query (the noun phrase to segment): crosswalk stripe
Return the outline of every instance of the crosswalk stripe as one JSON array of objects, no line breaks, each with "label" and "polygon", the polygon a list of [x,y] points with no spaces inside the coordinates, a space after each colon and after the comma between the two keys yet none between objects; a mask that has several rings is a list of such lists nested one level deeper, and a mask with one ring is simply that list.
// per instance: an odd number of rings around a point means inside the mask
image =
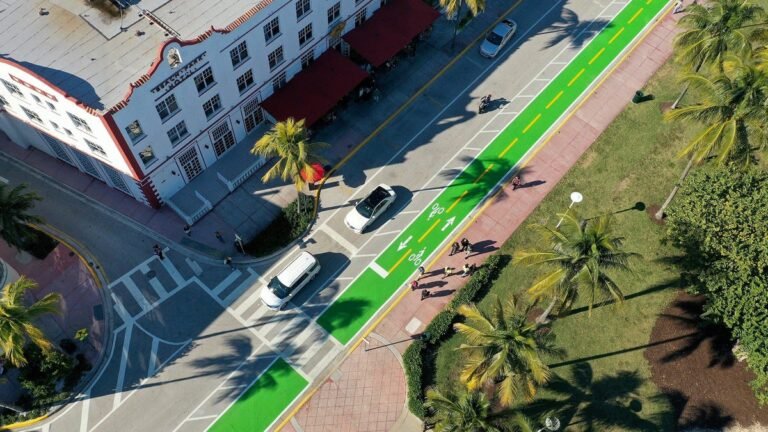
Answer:
[{"label": "crosswalk stripe", "polygon": [[254,284],[258,280],[259,275],[249,269],[247,270],[251,275],[247,278],[239,285],[224,299],[223,298],[223,303],[228,305],[235,301],[242,293]]},{"label": "crosswalk stripe", "polygon": [[234,311],[235,315],[241,316],[254,304],[260,299],[260,290],[258,290],[252,294],[241,303]]},{"label": "crosswalk stripe", "polygon": [[131,295],[137,302],[143,311],[151,310],[151,305],[141,292],[136,284],[129,277],[125,277],[122,281]]},{"label": "crosswalk stripe", "polygon": [[217,296],[236,280],[239,278],[242,273],[238,270],[234,270],[221,282],[211,291],[216,296]]},{"label": "crosswalk stripe", "polygon": [[157,278],[153,278],[149,279],[149,285],[153,288],[160,298],[161,300],[167,297],[168,293]]},{"label": "crosswalk stripe", "polygon": [[172,262],[168,259],[164,259],[159,261],[162,265],[168,272],[174,281],[178,286],[185,284],[185,280]]}]

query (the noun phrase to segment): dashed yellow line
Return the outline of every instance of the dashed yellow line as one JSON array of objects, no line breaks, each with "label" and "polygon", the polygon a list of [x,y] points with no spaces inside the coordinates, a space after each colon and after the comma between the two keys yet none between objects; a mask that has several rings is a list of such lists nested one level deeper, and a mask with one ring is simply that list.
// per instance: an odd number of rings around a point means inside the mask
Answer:
[{"label": "dashed yellow line", "polygon": [[600,49],[596,55],[592,57],[590,61],[587,63],[590,65],[594,63],[605,50],[605,47],[604,47]]},{"label": "dashed yellow line", "polygon": [[647,0],[646,3],[646,5],[648,5],[654,0]]},{"label": "dashed yellow line", "polygon": [[418,243],[421,243],[431,232],[436,226],[440,223],[441,219],[437,219],[429,229],[418,239]]},{"label": "dashed yellow line", "polygon": [[546,109],[549,109],[564,93],[563,89],[546,105]]},{"label": "dashed yellow line", "polygon": [[540,113],[523,129],[523,133],[525,133],[541,118],[541,114]]},{"label": "dashed yellow line", "polygon": [[484,172],[477,177],[473,183],[477,183],[492,169],[495,164],[491,163],[485,170]]},{"label": "dashed yellow line", "polygon": [[618,32],[610,39],[608,43],[610,44],[614,42],[623,32],[625,29],[625,27],[621,27]]},{"label": "dashed yellow line", "polygon": [[571,80],[568,84],[568,88],[569,87],[585,72],[585,69],[583,67]]},{"label": "dashed yellow line", "polygon": [[640,8],[630,19],[628,22],[628,24],[630,24],[641,14],[644,9],[645,8]]},{"label": "dashed yellow line", "polygon": [[462,200],[465,195],[467,195],[468,191],[465,190],[451,205],[447,208],[446,213],[450,213],[455,206]]},{"label": "dashed yellow line", "polygon": [[503,156],[518,142],[518,138],[516,138],[499,154],[499,158],[505,157]]},{"label": "dashed yellow line", "polygon": [[391,273],[411,254],[412,250],[410,247],[395,264],[390,268],[389,273]]}]

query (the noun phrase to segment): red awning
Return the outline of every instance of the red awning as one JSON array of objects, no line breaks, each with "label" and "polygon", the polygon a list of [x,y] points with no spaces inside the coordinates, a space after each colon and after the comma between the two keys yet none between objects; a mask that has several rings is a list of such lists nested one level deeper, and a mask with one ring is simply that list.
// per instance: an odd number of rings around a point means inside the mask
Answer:
[{"label": "red awning", "polygon": [[304,119],[307,127],[311,126],[326,114],[331,111],[336,104],[362,82],[369,75],[354,63],[333,49],[329,49],[307,68],[296,75],[284,86],[264,101],[260,106],[278,121],[283,121],[292,116],[297,120]]},{"label": "red awning", "polygon": [[435,20],[439,17],[440,13],[422,0],[391,0],[374,13],[369,20],[359,27],[352,30],[343,37],[350,45],[352,49],[368,61],[373,67],[378,67],[394,56],[416,37],[420,33],[429,28]]}]

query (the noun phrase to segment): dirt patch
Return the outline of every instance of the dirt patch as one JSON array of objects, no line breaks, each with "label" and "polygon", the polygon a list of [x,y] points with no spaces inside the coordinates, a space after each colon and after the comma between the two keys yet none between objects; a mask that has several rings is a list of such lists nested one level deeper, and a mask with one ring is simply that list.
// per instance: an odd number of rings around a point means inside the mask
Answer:
[{"label": "dirt patch", "polygon": [[632,182],[633,178],[633,176],[628,176],[623,179],[617,184],[616,188],[616,192],[621,192],[625,190],[629,187]]},{"label": "dirt patch", "polygon": [[648,216],[651,221],[658,225],[664,225],[665,223],[666,213],[663,218],[659,220],[655,216],[661,207],[661,206],[657,204],[653,204],[649,206],[645,209],[645,210]]},{"label": "dirt patch", "polygon": [[681,293],[659,317],[651,333],[650,347],[646,349],[644,355],[651,365],[652,380],[670,400],[675,411],[678,429],[685,430],[696,427],[720,430],[738,424],[746,426],[759,423],[768,427],[768,407],[760,407],[748,384],[754,377],[745,364],[737,361],[732,353],[733,343],[726,329],[706,323],[698,318],[702,312],[703,298]]},{"label": "dirt patch", "polygon": [[588,151],[586,155],[585,154],[579,163],[580,166],[585,168],[590,166],[596,159],[598,154],[594,151]]}]

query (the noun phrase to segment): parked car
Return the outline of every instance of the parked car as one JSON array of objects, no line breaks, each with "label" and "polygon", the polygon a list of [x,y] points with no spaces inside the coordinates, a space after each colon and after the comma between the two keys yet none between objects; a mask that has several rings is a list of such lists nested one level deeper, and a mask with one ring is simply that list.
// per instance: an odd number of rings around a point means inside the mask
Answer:
[{"label": "parked car", "polygon": [[488,34],[480,46],[480,54],[485,57],[490,58],[496,57],[501,50],[514,35],[517,29],[517,25],[513,20],[506,19],[501,22],[490,32]]},{"label": "parked car", "polygon": [[346,216],[344,221],[346,226],[355,233],[361,233],[389,207],[396,200],[396,194],[390,186],[384,184],[380,184],[351,210]]},{"label": "parked car", "polygon": [[317,259],[307,251],[303,251],[295,258],[263,287],[260,296],[263,303],[269,308],[273,310],[282,310],[291,299],[310,281],[320,272],[320,265]]}]

